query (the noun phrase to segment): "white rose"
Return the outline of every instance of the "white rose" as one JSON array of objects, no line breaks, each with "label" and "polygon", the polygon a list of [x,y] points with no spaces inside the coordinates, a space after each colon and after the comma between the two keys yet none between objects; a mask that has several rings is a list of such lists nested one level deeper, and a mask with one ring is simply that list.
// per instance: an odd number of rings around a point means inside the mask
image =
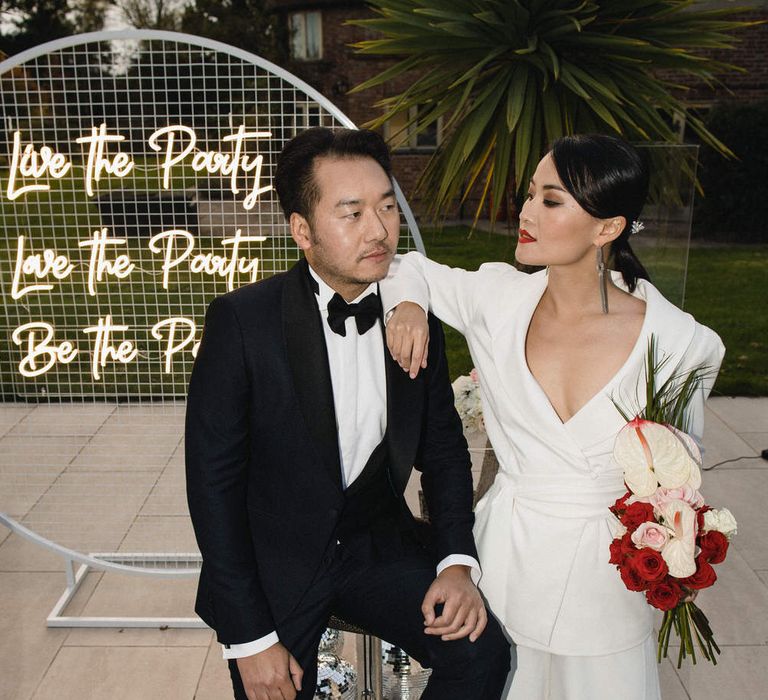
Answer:
[{"label": "white rose", "polygon": [[609,521],[609,525],[612,535],[614,539],[623,537],[628,531],[626,527],[621,523],[619,519],[614,516]]},{"label": "white rose", "polygon": [[704,531],[714,530],[722,533],[730,540],[733,535],[737,534],[737,523],[731,512],[726,508],[707,510],[704,514]]},{"label": "white rose", "polygon": [[454,395],[456,399],[467,395],[474,389],[476,385],[469,376],[463,375],[456,378],[452,384]]},{"label": "white rose", "polygon": [[690,481],[695,489],[696,474],[693,470],[698,468],[685,445],[667,426],[635,417],[617,435],[613,453],[614,458],[619,466],[623,469],[625,481],[628,487],[636,496],[645,497],[652,495],[656,491],[657,485],[670,489],[681,487]]},{"label": "white rose", "polygon": [[661,550],[661,554],[667,564],[671,576],[678,578],[685,578],[692,575],[696,572],[695,554],[695,544],[697,524],[697,518],[695,510],[687,503],[681,500],[674,500],[663,504],[659,509],[665,525],[673,534]]}]

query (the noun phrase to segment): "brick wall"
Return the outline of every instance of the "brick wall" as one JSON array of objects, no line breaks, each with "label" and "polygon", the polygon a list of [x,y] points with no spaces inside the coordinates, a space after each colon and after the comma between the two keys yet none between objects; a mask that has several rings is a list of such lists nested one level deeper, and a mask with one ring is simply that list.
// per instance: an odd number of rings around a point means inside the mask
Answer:
[{"label": "brick wall", "polygon": [[720,77],[724,85],[708,86],[702,82],[671,74],[665,76],[683,83],[690,88],[686,95],[686,99],[699,106],[707,106],[715,102],[733,100],[745,103],[768,99],[768,4],[751,12],[739,16],[740,20],[765,22],[763,24],[742,29],[736,33],[740,40],[733,50],[714,50],[705,52],[709,57],[741,67],[746,72],[729,72]]},{"label": "brick wall", "polygon": [[[385,84],[360,93],[348,94],[350,89],[393,64],[391,60],[358,55],[350,44],[375,36],[362,28],[345,24],[347,20],[371,17],[373,13],[361,3],[353,3],[331,6],[304,2],[300,9],[322,9],[323,53],[321,61],[292,61],[285,67],[311,85],[328,98],[357,125],[361,126],[379,115],[381,110],[373,105],[380,99],[400,92],[409,86],[409,77],[402,76]],[[393,152],[393,166],[394,174],[417,218],[421,218],[424,208],[421,201],[414,195],[415,185],[429,158],[428,153],[407,150]],[[453,219],[459,212],[458,204],[452,212],[447,212]]]}]

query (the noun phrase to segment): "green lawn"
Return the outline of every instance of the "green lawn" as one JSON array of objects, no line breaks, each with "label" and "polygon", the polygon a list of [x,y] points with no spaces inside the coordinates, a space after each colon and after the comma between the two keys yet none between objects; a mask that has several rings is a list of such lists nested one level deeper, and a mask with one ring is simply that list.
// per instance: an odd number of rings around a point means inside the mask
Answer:
[{"label": "green lawn", "polygon": [[[712,328],[722,337],[727,353],[713,393],[719,395],[768,396],[768,245],[730,246],[697,246],[690,250],[684,308],[694,315],[698,321]],[[477,231],[468,239],[466,228],[456,227],[439,231],[427,230],[421,233],[429,256],[446,264],[474,269],[486,261],[514,261],[514,238]],[[451,377],[469,373],[472,363],[462,335],[446,327],[448,357]],[[663,277],[665,273],[665,260],[648,258],[644,257],[650,268],[655,264]],[[647,257],[655,257],[650,251]]]}]

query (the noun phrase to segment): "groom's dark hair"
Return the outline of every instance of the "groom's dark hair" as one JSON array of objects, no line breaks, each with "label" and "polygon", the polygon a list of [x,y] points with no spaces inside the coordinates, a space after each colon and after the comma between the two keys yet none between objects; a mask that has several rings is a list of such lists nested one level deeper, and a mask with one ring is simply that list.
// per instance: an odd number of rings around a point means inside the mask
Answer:
[{"label": "groom's dark hair", "polygon": [[320,157],[337,158],[371,158],[379,164],[390,179],[392,178],[390,154],[389,149],[380,135],[370,130],[338,129],[333,130],[323,127],[317,127],[299,133],[287,143],[278,157],[275,178],[275,186],[282,209],[287,220],[295,212],[311,222],[313,211],[320,197],[319,187],[314,177],[315,160]]}]

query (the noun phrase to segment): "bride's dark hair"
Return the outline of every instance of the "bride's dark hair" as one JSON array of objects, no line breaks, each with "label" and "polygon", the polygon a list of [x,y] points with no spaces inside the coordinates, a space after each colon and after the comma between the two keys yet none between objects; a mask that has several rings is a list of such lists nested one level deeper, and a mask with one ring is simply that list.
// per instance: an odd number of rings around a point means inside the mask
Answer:
[{"label": "bride's dark hair", "polygon": [[551,153],[558,175],[565,188],[586,212],[597,218],[604,219],[619,216],[625,217],[626,224],[620,235],[612,242],[609,265],[621,273],[630,292],[634,290],[638,279],[650,279],[647,272],[631,248],[629,240],[632,222],[637,220],[648,193],[649,174],[646,161],[635,148],[621,139],[607,135],[589,134],[562,137],[554,142]]}]

